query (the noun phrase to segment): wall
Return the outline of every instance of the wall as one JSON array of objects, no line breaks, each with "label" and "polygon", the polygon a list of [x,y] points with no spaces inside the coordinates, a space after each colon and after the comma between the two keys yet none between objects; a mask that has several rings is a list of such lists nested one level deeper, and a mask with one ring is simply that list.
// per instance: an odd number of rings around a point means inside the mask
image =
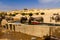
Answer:
[{"label": "wall", "polygon": [[[49,36],[49,29],[50,27],[43,25],[31,25],[21,24],[9,23],[8,22],[8,27],[10,28],[7,28],[11,31],[13,31],[14,31],[13,26],[14,24],[15,26],[15,30],[16,32],[20,32],[26,34],[35,36],[39,37],[43,37],[43,36],[48,34]],[[11,30],[9,24],[12,24],[12,30]]]},{"label": "wall", "polygon": [[45,35],[49,34],[49,27],[48,26],[44,26],[43,24],[43,26],[39,25],[26,25],[22,24],[24,25],[18,26],[16,27],[16,31],[24,33],[29,35],[33,35],[39,37],[43,37]]}]

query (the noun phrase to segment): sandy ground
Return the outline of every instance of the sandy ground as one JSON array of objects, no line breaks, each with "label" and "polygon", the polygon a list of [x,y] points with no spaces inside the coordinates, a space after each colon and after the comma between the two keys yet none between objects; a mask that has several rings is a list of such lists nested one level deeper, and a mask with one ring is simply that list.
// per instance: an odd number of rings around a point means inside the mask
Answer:
[{"label": "sandy ground", "polygon": [[23,34],[25,33],[15,32],[8,32],[10,33],[5,33],[0,36],[0,40],[33,40],[31,39],[39,40],[43,40],[39,37],[36,37],[31,35]]}]

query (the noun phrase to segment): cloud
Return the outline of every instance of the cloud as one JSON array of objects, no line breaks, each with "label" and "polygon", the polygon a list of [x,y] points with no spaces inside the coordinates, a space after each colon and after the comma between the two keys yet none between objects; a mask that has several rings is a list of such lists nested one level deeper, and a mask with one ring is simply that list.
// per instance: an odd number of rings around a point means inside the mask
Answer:
[{"label": "cloud", "polygon": [[39,4],[39,7],[42,8],[60,8],[60,0],[38,0]]},{"label": "cloud", "polygon": [[60,0],[38,0],[39,2],[44,3],[56,3],[60,2]]}]

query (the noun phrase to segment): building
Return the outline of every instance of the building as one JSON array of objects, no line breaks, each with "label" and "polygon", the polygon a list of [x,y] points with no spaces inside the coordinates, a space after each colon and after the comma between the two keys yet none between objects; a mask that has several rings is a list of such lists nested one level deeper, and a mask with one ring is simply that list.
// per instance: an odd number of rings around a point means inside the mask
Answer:
[{"label": "building", "polygon": [[[59,14],[60,16],[60,9],[24,9],[22,10],[17,10],[9,11],[7,12],[8,16],[10,14],[17,14],[17,17],[21,17],[22,12],[23,14],[24,12],[25,16],[29,17],[29,13],[32,13],[33,15],[33,17],[43,17],[44,18],[44,22],[47,23],[55,23],[55,21],[50,22],[50,17],[54,15],[55,14]],[[20,16],[18,16],[19,14]],[[16,16],[15,15],[15,17],[16,17]]]}]

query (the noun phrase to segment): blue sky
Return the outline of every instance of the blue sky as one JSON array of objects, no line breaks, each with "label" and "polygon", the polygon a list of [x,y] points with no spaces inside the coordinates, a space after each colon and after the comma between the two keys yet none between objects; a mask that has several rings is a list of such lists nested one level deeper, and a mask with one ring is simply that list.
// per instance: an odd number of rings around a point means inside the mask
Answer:
[{"label": "blue sky", "polygon": [[20,10],[18,9],[29,8],[27,9],[34,8],[38,8],[36,9],[41,8],[60,8],[60,0],[0,0],[0,10],[4,10],[4,11],[8,10],[12,10],[16,9]]}]

